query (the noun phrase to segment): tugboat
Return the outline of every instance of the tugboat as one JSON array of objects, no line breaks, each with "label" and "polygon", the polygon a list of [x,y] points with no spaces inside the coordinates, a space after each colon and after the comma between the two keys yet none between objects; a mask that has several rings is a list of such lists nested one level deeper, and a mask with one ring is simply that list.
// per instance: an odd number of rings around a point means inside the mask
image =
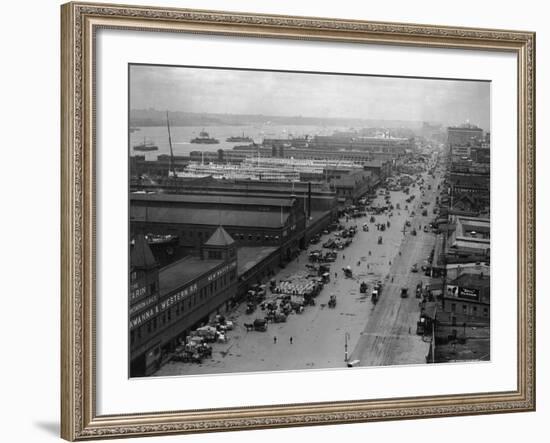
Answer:
[{"label": "tugboat", "polygon": [[253,139],[251,137],[243,135],[245,134],[243,132],[242,136],[232,136],[227,138],[226,141],[229,142],[245,142],[252,143],[253,141]]},{"label": "tugboat", "polygon": [[143,143],[138,144],[133,146],[134,151],[145,151],[145,152],[158,150],[158,146],[154,144],[151,142],[146,141],[145,137]]},{"label": "tugboat", "polygon": [[200,132],[199,137],[194,138],[190,140],[191,143],[200,144],[218,144],[219,140],[209,136],[210,135],[204,130]]}]

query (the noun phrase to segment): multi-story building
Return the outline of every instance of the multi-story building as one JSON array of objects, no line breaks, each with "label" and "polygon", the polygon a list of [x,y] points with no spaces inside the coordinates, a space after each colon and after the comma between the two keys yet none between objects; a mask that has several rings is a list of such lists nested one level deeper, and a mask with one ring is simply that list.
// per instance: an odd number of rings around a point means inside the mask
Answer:
[{"label": "multi-story building", "polygon": [[445,289],[442,300],[442,307],[443,311],[451,314],[451,325],[476,322],[488,323],[490,316],[490,276],[482,273],[478,274],[467,274],[465,273],[452,280],[448,280]]},{"label": "multi-story building", "polygon": [[450,216],[450,225],[455,228],[450,230],[446,243],[445,258],[447,264],[458,263],[481,262],[490,262],[490,219],[482,218],[459,216]]},{"label": "multi-story building", "polygon": [[414,141],[408,138],[384,137],[366,137],[346,135],[333,135],[331,136],[314,136],[309,145],[310,148],[328,150],[352,150],[374,152],[392,153],[398,155],[403,155],[406,151],[414,149]]},{"label": "multi-story building", "polygon": [[306,212],[307,202],[295,196],[283,198],[259,198],[252,195],[243,195],[236,197],[215,195],[157,194],[130,194],[130,226],[132,233],[143,232],[161,235],[173,235],[179,238],[179,248],[176,256],[198,251],[205,240],[210,237],[219,225],[223,225],[225,229],[240,246],[275,246],[279,248],[281,261],[289,261],[298,250],[306,246]]},{"label": "multi-story building", "polygon": [[130,253],[131,262],[130,275],[129,314],[130,358],[130,376],[146,376],[156,371],[160,365],[165,354],[171,351],[183,340],[190,330],[207,322],[212,314],[223,312],[229,308],[229,302],[236,295],[237,283],[237,255],[235,242],[223,227],[219,226],[203,244],[199,256],[187,256],[163,268],[159,268],[143,236],[136,234]]},{"label": "multi-story building", "polygon": [[459,126],[451,127],[447,127],[447,132],[448,137],[447,139],[448,145],[451,149],[454,146],[476,146],[480,144],[483,139],[483,130],[476,126],[468,123]]}]

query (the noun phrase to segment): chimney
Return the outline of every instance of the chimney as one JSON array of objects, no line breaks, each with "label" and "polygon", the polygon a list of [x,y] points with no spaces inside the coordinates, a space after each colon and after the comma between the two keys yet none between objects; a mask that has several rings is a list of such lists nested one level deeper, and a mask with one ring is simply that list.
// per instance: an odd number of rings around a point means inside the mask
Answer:
[{"label": "chimney", "polygon": [[308,191],[307,210],[307,215],[308,219],[311,218],[311,182],[308,182]]}]

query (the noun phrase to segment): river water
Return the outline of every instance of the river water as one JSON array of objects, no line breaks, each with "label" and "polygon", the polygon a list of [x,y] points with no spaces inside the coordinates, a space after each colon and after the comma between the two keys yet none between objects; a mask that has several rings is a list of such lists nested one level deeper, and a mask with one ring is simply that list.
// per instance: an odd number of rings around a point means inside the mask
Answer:
[{"label": "river water", "polygon": [[[247,126],[210,126],[206,127],[190,126],[181,126],[171,127],[171,136],[174,155],[188,155],[192,151],[216,151],[220,149],[231,149],[235,146],[250,144],[246,142],[227,142],[226,138],[233,136],[249,136],[257,143],[261,143],[264,138],[286,138],[290,136],[298,137],[318,135],[330,135],[336,130],[345,130],[349,128],[338,126],[322,126],[262,125],[251,125]],[[150,126],[146,127],[139,127],[139,131],[130,132],[130,155],[145,155],[147,160],[155,160],[159,154],[169,154],[168,130],[166,126]],[[203,130],[213,137],[219,140],[220,144],[198,144],[190,143],[191,139],[198,137]],[[153,142],[160,149],[150,152],[144,152],[134,151],[133,147],[143,142],[144,138],[149,142]]]}]

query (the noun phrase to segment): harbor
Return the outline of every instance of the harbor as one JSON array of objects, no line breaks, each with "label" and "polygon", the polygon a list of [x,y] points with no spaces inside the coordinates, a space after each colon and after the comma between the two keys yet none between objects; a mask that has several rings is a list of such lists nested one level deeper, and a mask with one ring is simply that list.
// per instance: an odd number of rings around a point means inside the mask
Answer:
[{"label": "harbor", "polygon": [[434,364],[490,360],[490,132],[468,122],[447,126],[437,122],[286,117],[280,116],[165,112],[143,110],[133,111],[129,133],[129,221],[130,231],[129,352],[131,377],[165,376]]}]

